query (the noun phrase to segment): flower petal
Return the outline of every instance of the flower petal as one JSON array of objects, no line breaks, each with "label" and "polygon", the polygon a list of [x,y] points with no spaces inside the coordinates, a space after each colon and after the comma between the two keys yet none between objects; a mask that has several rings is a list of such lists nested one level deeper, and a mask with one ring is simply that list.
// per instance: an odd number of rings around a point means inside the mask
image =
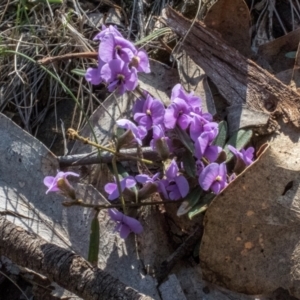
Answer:
[{"label": "flower petal", "polygon": [[187,179],[182,175],[178,176],[175,179],[176,184],[179,190],[181,197],[182,198],[183,198],[188,194],[189,190],[189,185]]},{"label": "flower petal", "polygon": [[219,165],[216,163],[212,163],[210,164],[204,168],[199,177],[199,183],[202,188],[202,189],[206,191],[210,189],[211,185],[215,182],[216,179],[219,174]]},{"label": "flower petal", "polygon": [[120,231],[120,237],[124,239],[126,239],[130,233],[131,232],[130,228],[125,224],[123,222],[120,226],[119,233]]},{"label": "flower petal", "polygon": [[131,217],[124,215],[123,219],[123,223],[125,224],[129,227],[131,231],[137,234],[141,233],[143,230],[143,228],[140,222],[137,220]]},{"label": "flower petal", "polygon": [[113,221],[120,222],[122,221],[123,217],[123,213],[122,213],[116,209],[112,208],[114,209],[108,209],[108,213],[110,217]]}]

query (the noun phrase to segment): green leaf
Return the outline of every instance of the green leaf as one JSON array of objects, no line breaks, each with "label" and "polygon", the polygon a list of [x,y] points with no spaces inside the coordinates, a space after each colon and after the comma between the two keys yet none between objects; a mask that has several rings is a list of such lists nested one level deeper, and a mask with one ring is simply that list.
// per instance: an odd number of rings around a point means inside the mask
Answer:
[{"label": "green leaf", "polygon": [[191,153],[194,153],[194,144],[191,139],[190,137],[184,129],[183,131],[180,127],[176,126],[174,129],[174,133],[176,134],[179,139],[184,145]]},{"label": "green leaf", "polygon": [[230,161],[233,157],[234,156],[231,151],[229,151],[228,147],[226,146],[231,145],[240,151],[241,149],[245,147],[246,143],[247,145],[251,139],[252,135],[252,130],[248,129],[241,129],[239,130],[231,136],[224,149],[225,152],[227,157],[226,162]]},{"label": "green leaf", "polygon": [[207,194],[201,199],[201,203],[200,203],[196,205],[189,211],[188,215],[189,219],[191,219],[197,215],[206,211],[209,205],[216,196],[215,194],[209,193],[211,194]]},{"label": "green leaf", "polygon": [[177,216],[181,216],[187,213],[196,205],[197,205],[203,195],[203,191],[200,187],[196,187],[186,196],[186,200],[181,204],[177,212]]},{"label": "green leaf", "polygon": [[227,122],[225,121],[221,121],[218,125],[218,134],[214,141],[213,140],[213,145],[219,146],[223,148],[226,142],[227,136]]},{"label": "green leaf", "polygon": [[287,52],[285,55],[285,57],[293,59],[297,58],[296,57],[296,53],[298,52],[294,51],[290,51],[292,52]]},{"label": "green leaf", "polygon": [[93,266],[97,266],[98,260],[99,247],[100,231],[99,221],[97,215],[98,217],[98,212],[94,218],[93,218],[91,223],[90,240],[89,245],[88,260]]},{"label": "green leaf", "polygon": [[82,69],[76,69],[78,68],[71,70],[71,73],[75,74],[79,76],[84,77],[86,73],[86,70]]},{"label": "green leaf", "polygon": [[196,165],[195,160],[193,156],[189,151],[185,151],[185,152],[182,158],[184,169],[189,176],[193,178],[197,177],[196,176]]}]

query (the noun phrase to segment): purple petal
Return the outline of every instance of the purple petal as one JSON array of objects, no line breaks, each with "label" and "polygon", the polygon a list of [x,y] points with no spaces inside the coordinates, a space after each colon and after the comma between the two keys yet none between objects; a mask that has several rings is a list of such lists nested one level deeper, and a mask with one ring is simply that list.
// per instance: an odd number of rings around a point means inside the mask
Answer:
[{"label": "purple petal", "polygon": [[219,165],[216,163],[211,163],[210,165],[206,166],[199,176],[199,183],[202,188],[206,191],[210,189],[211,185],[215,182],[216,179],[219,174]]},{"label": "purple petal", "polygon": [[164,121],[165,127],[169,129],[173,129],[175,126],[177,121],[177,117],[178,111],[177,113],[176,107],[172,106],[170,106],[165,110]]},{"label": "purple petal", "polygon": [[115,190],[116,188],[117,190],[117,184],[115,183],[108,183],[104,186],[104,190],[109,194],[113,193]]},{"label": "purple petal", "polygon": [[131,232],[130,228],[125,224],[123,222],[120,226],[118,232],[119,230],[120,236],[121,238],[126,239],[130,233]]},{"label": "purple petal", "polygon": [[135,176],[136,181],[143,184],[150,181],[150,182],[152,181],[151,177],[145,174],[140,174]]},{"label": "purple petal", "polygon": [[166,176],[168,180],[173,180],[177,175],[179,170],[177,164],[175,160],[173,159],[168,168],[166,171]]},{"label": "purple petal", "polygon": [[144,107],[145,99],[137,99],[135,102],[132,110],[134,115],[137,113],[144,113],[143,108]]},{"label": "purple petal", "polygon": [[209,142],[208,139],[208,135],[204,133],[202,133],[198,138],[195,143],[195,157],[199,159],[201,159],[203,156],[207,147]]},{"label": "purple petal", "polygon": [[137,55],[139,58],[139,67],[138,65],[137,69],[139,72],[149,73],[151,72],[149,63],[149,59],[147,53],[143,50],[142,49],[138,51]]},{"label": "purple petal", "polygon": [[125,184],[126,189],[127,188],[131,188],[135,186],[136,186],[136,182],[134,178],[135,177],[129,176],[123,179],[123,180]]},{"label": "purple petal", "polygon": [[182,197],[181,196],[178,186],[175,184],[170,184],[167,188],[167,189],[169,192],[169,196],[170,200],[178,200]]},{"label": "purple petal", "polygon": [[131,231],[137,234],[141,233],[143,230],[143,228],[140,222],[137,220],[131,217],[124,215],[123,219],[123,223],[125,224],[129,227]]},{"label": "purple petal", "polygon": [[221,185],[221,183],[217,181],[216,181],[210,186],[212,187],[210,187],[213,193],[215,194],[219,194],[222,188]]},{"label": "purple petal", "polygon": [[47,187],[51,187],[55,182],[55,177],[51,176],[46,176],[43,181],[43,182]]},{"label": "purple petal", "polygon": [[217,146],[213,146],[215,145],[212,146],[208,146],[205,151],[203,155],[203,156],[209,160],[209,162],[213,162],[218,158],[219,154],[222,150],[222,148]]},{"label": "purple petal", "polygon": [[115,59],[114,55],[115,49],[115,38],[113,34],[108,34],[104,35],[101,41],[99,48],[99,55],[102,60],[106,63],[108,63],[114,59]]},{"label": "purple petal", "polygon": [[68,171],[69,172],[64,172],[64,173],[63,177],[65,178],[70,175],[72,176],[79,177],[80,175],[74,172]]},{"label": "purple petal", "polygon": [[123,218],[123,214],[116,209],[108,209],[108,213],[110,217],[113,221],[120,222],[121,222]]},{"label": "purple petal", "polygon": [[101,71],[97,68],[88,68],[85,75],[85,79],[89,82],[94,85],[97,85],[101,83],[102,82],[102,78],[100,72]]},{"label": "purple petal", "polygon": [[154,100],[151,106],[151,112],[152,120],[154,125],[158,125],[163,123],[165,113],[165,109],[163,104],[161,101],[154,99]]},{"label": "purple petal", "polygon": [[109,64],[108,63],[104,65],[101,69],[100,77],[107,82],[110,82],[113,78],[112,70]]},{"label": "purple petal", "polygon": [[192,120],[193,119],[189,116],[185,114],[182,114],[182,115],[178,117],[177,122],[177,123],[182,130],[183,128],[183,130],[187,129]]},{"label": "purple petal", "polygon": [[182,175],[178,176],[175,179],[176,184],[179,190],[181,197],[182,198],[183,198],[188,194],[189,190],[189,185],[187,179]]}]

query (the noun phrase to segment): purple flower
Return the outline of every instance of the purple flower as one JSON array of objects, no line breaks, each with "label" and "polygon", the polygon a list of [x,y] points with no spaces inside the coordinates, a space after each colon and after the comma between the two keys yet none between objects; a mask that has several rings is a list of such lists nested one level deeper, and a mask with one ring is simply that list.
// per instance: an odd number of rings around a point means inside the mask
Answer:
[{"label": "purple flower", "polygon": [[176,161],[173,159],[166,171],[165,170],[166,180],[162,180],[160,185],[159,186],[164,195],[165,194],[164,187],[168,193],[168,197],[172,200],[177,200],[181,198],[183,198],[188,194],[189,190],[189,185],[187,180],[183,175],[179,175],[179,170]]},{"label": "purple flower", "polygon": [[113,59],[102,67],[100,76],[107,82],[109,83],[108,90],[112,93],[116,88],[121,95],[128,91],[132,91],[137,87],[138,81],[136,70],[134,68],[130,69],[128,67],[122,60],[118,59]]},{"label": "purple flower", "polygon": [[107,34],[102,37],[101,42],[99,48],[99,55],[100,59],[107,63],[114,59],[119,59],[127,63],[129,63],[132,59],[134,57],[134,53],[136,53],[136,49],[134,45],[129,41],[124,38],[119,36],[115,36],[114,34]]},{"label": "purple flower", "polygon": [[211,144],[215,137],[215,134],[212,129],[212,131],[204,131],[198,138],[195,142],[195,152],[194,154],[196,158],[200,160],[203,157],[207,158],[207,159],[211,162],[215,161],[218,157],[219,153],[222,151],[221,147],[212,145]]},{"label": "purple flower", "polygon": [[254,148],[253,147],[249,147],[249,148],[245,150],[243,149],[240,151],[239,151],[234,147],[230,145],[228,145],[228,149],[236,156],[236,158],[241,160],[246,164],[244,165],[249,166],[253,161],[254,152]]},{"label": "purple flower", "polygon": [[150,68],[149,59],[147,54],[146,51],[142,50],[137,50],[132,58],[130,63],[130,67],[134,67],[136,68],[138,72],[150,73],[151,72]]},{"label": "purple flower", "polygon": [[153,128],[153,137],[151,141],[150,142],[150,146],[153,150],[158,152],[161,158],[164,159],[168,158],[170,153],[172,150],[171,140],[165,134],[165,130],[164,130],[162,125],[154,125]]},{"label": "purple flower", "polygon": [[101,75],[101,70],[105,63],[101,60],[99,58],[98,67],[96,68],[88,68],[85,75],[85,79],[89,82],[94,85],[96,85],[100,84],[103,80],[102,76]]},{"label": "purple flower", "polygon": [[210,164],[204,168],[199,177],[199,183],[203,190],[208,191],[210,188],[215,194],[219,194],[227,185],[226,177],[227,173],[226,164],[224,163],[220,164],[214,163]]},{"label": "purple flower", "polygon": [[193,141],[196,141],[197,139],[203,131],[211,130],[208,128],[211,128],[214,124],[214,128],[215,126],[218,133],[218,124],[214,122],[211,122],[212,118],[211,114],[208,113],[202,114],[191,113],[192,117],[192,120],[190,124],[190,136]]},{"label": "purple flower", "polygon": [[[141,110],[141,111],[135,113],[134,115],[134,119],[139,125],[144,126],[148,131],[153,125],[157,125],[163,123],[164,116],[165,110],[163,103],[160,100],[152,98],[148,93],[146,99],[147,100],[142,100],[143,106]],[[140,100],[137,105],[137,106],[141,106]],[[137,108],[135,108],[134,111],[137,111]]]},{"label": "purple flower", "polygon": [[119,32],[115,26],[110,25],[107,27],[104,25],[102,25],[102,31],[95,36],[93,40],[99,40],[101,41],[104,36],[108,34],[113,34],[115,36],[123,37],[122,36],[120,32]]},{"label": "purple flower", "polygon": [[[108,200],[114,200],[118,198],[120,196],[118,188],[117,183],[107,183],[104,188],[105,190],[109,195]],[[121,189],[122,193],[127,187],[129,189],[135,186],[136,184],[134,177],[130,176],[129,176],[125,178],[121,180],[120,181]]]},{"label": "purple flower", "polygon": [[159,172],[155,174],[151,177],[149,175],[145,174],[140,174],[135,176],[136,181],[143,184],[148,183],[155,183],[158,179],[159,181],[159,177],[160,173]]},{"label": "purple flower", "polygon": [[121,119],[116,122],[119,127],[129,130],[131,130],[131,131],[136,142],[140,145],[142,145],[142,139],[147,135],[147,131],[145,127],[141,126],[137,126],[132,122],[129,120],[125,119]]},{"label": "purple flower", "polygon": [[120,237],[124,239],[128,237],[128,235],[132,232],[139,234],[143,231],[143,227],[139,221],[131,217],[127,216],[115,209],[108,209],[108,213],[112,220],[116,222],[117,224],[114,230],[120,233]]},{"label": "purple flower", "polygon": [[192,107],[188,105],[185,100],[178,98],[177,98],[173,100],[173,102],[165,109],[164,123],[167,129],[173,129],[178,123],[178,126],[184,130],[187,129],[187,128],[192,120],[192,118],[190,114],[192,111]]},{"label": "purple flower", "polygon": [[190,106],[194,109],[202,107],[201,106],[201,100],[199,97],[195,96],[194,97],[194,92],[189,93],[191,94],[186,93],[184,89],[181,85],[182,84],[178,84],[173,87],[171,97],[171,101],[173,101],[178,98],[182,99],[183,100]]},{"label": "purple flower", "polygon": [[75,199],[75,193],[74,189],[71,185],[67,179],[67,175],[68,177],[69,175],[79,177],[79,174],[72,172],[58,172],[56,176],[55,177],[51,176],[46,176],[44,179],[44,184],[49,188],[46,192],[47,195],[49,191],[50,192],[59,192],[68,197]]}]

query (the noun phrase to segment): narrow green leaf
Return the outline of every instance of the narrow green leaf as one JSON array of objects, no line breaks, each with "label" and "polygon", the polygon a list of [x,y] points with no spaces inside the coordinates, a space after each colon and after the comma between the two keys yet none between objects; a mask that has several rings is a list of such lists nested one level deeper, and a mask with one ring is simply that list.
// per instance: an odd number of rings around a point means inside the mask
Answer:
[{"label": "narrow green leaf", "polygon": [[298,52],[294,51],[290,51],[292,52],[287,52],[285,55],[285,57],[293,59],[297,58],[296,57],[296,53]]},{"label": "narrow green leaf", "polygon": [[175,134],[177,135],[179,139],[184,145],[191,153],[194,153],[194,145],[190,137],[184,129],[183,131],[180,127],[176,126],[174,129]]},{"label": "narrow green leaf", "polygon": [[196,205],[189,211],[188,215],[189,219],[191,219],[197,215],[206,211],[208,207],[211,202],[216,196],[216,195],[211,193],[206,195],[202,198],[200,203]]},{"label": "narrow green leaf", "polygon": [[251,139],[252,135],[252,130],[248,129],[241,129],[235,133],[231,136],[224,149],[225,152],[227,157],[226,162],[230,161],[233,157],[234,156],[231,151],[229,151],[228,147],[226,146],[231,145],[234,147],[238,150],[241,150],[247,144],[248,144]]},{"label": "narrow green leaf", "polygon": [[100,231],[99,221],[97,217],[98,216],[98,212],[94,218],[93,218],[91,223],[90,240],[89,245],[88,260],[93,266],[97,266],[98,260],[99,247]]},{"label": "narrow green leaf", "polygon": [[218,134],[214,141],[213,140],[213,145],[219,146],[223,148],[226,142],[227,136],[227,122],[225,121],[221,121],[218,125]]},{"label": "narrow green leaf", "polygon": [[82,69],[76,69],[78,68],[71,70],[71,73],[75,74],[79,76],[84,77],[86,73],[86,70]]},{"label": "narrow green leaf", "polygon": [[177,212],[177,216],[181,216],[187,213],[196,205],[197,205],[203,195],[203,191],[200,187],[196,187],[186,196],[186,200],[181,204]]},{"label": "narrow green leaf", "polygon": [[196,165],[195,160],[191,152],[187,151],[186,150],[182,158],[184,169],[189,176],[193,178],[197,177],[196,176]]}]

